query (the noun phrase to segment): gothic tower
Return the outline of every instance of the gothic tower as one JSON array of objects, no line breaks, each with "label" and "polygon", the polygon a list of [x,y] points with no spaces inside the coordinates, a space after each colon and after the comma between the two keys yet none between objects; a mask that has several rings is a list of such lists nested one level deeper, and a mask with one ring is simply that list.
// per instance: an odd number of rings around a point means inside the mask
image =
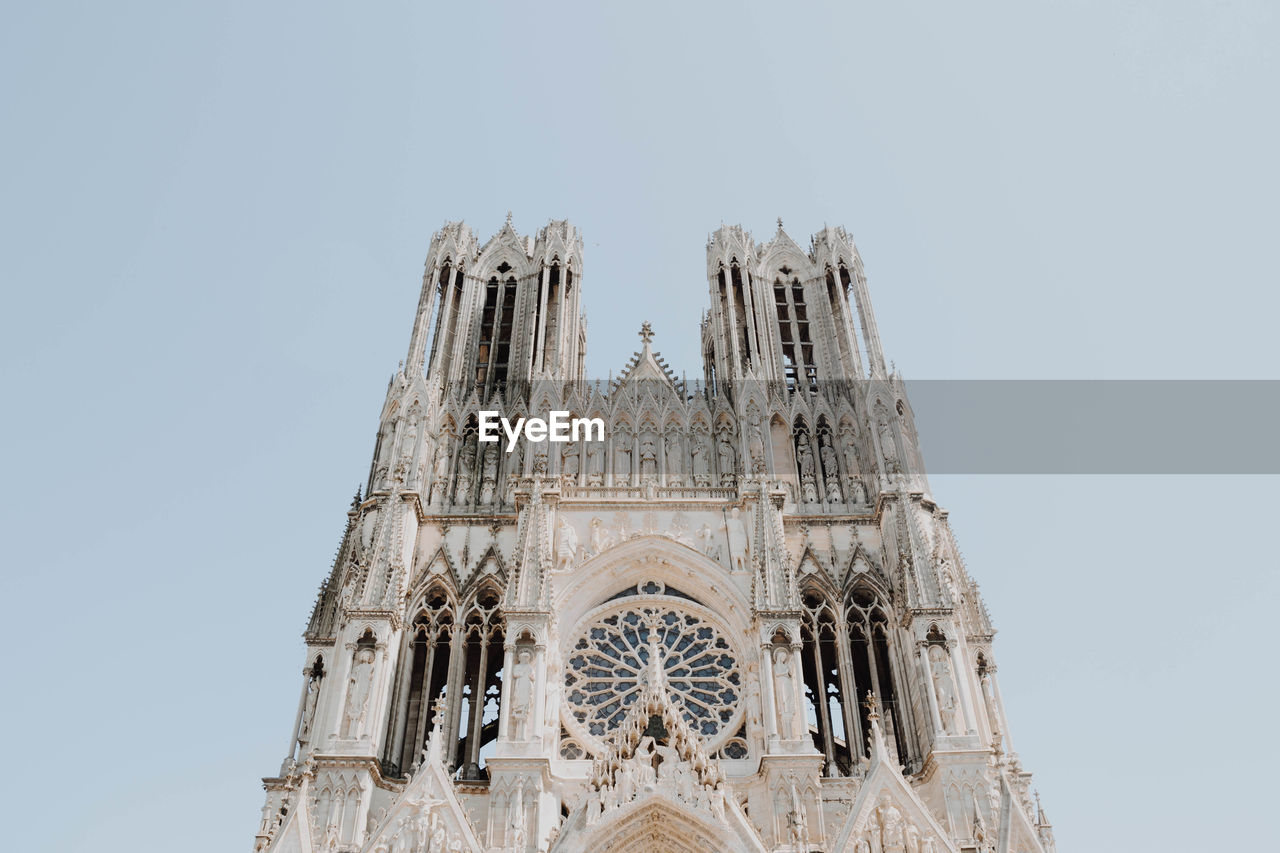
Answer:
[{"label": "gothic tower", "polygon": [[[739,226],[722,228],[707,241],[710,308],[703,320],[704,382],[681,382],[656,351],[646,322],[638,351],[615,380],[596,383],[585,378],[581,237],[569,223],[553,221],[532,237],[520,237],[509,222],[483,246],[463,223],[450,223],[432,238],[406,362],[389,383],[365,488],[349,509],[338,553],[307,626],[298,711],[281,771],[266,780],[256,851],[490,851],[544,853],[671,851],[879,853],[1052,852],[1053,834],[1010,743],[995,671],[990,619],[955,544],[946,512],[932,498],[903,382],[886,367],[858,251],[842,228],[824,228],[803,251],[782,229],[761,245]],[[485,439],[487,411],[516,423],[559,413],[603,424],[568,441]]]}]

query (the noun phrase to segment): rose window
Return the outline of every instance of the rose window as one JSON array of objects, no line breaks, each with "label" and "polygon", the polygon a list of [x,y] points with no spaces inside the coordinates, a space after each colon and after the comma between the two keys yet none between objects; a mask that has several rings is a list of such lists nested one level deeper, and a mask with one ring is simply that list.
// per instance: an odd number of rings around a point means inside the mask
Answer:
[{"label": "rose window", "polygon": [[708,610],[685,600],[632,598],[602,607],[585,620],[567,654],[565,672],[566,722],[582,740],[596,745],[622,722],[639,694],[654,642],[662,648],[663,667],[670,694],[687,722],[713,749],[733,734],[741,690],[741,678],[736,654]]}]

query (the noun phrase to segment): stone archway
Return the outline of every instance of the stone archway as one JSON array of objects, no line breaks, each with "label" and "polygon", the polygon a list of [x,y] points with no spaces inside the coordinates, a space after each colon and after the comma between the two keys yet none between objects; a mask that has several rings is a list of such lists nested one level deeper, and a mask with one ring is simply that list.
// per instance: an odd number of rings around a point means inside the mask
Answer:
[{"label": "stone archway", "polygon": [[656,794],[635,802],[608,819],[602,818],[593,824],[584,826],[576,821],[570,824],[552,847],[552,853],[741,853],[765,850],[759,842],[745,825],[738,826],[736,810],[726,814],[725,822],[715,821],[661,794]]}]

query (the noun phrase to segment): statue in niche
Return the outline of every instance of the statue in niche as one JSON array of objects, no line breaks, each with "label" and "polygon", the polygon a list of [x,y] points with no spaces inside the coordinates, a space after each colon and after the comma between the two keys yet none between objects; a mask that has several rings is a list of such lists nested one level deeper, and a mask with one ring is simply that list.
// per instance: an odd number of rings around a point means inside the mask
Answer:
[{"label": "statue in niche", "polygon": [[950,735],[962,734],[959,717],[959,710],[954,681],[951,671],[948,653],[944,647],[939,645],[931,645],[927,654],[930,664],[930,669],[942,725],[945,734]]},{"label": "statue in niche", "polygon": [[613,479],[614,484],[621,486],[629,485],[631,480],[631,455],[632,451],[630,435],[621,432],[614,444],[615,453]]},{"label": "statue in niche", "polygon": [[533,682],[534,678],[533,655],[529,648],[520,648],[516,654],[516,661],[512,669],[512,739],[518,741],[523,741],[527,739],[528,724],[533,704]]},{"label": "statue in niche", "polygon": [[797,440],[797,458],[804,501],[808,503],[817,503],[819,498],[817,493],[815,464],[807,433],[801,432]]},{"label": "statue in niche", "polygon": [[399,456],[401,463],[407,466],[411,461],[415,452],[417,442],[419,415],[415,409],[409,416],[405,431],[402,437]]},{"label": "statue in niche", "polygon": [[640,474],[643,482],[651,482],[657,478],[656,447],[652,434],[646,432],[642,437],[640,448]]},{"label": "statue in niche", "polygon": [[779,733],[782,739],[791,740],[795,738],[794,728],[796,707],[795,683],[790,650],[784,646],[779,645],[773,649],[773,672],[779,721]]},{"label": "statue in niche", "polygon": [[475,464],[475,446],[467,445],[461,454],[458,463],[458,470],[454,501],[459,504],[466,504],[470,502],[470,494]]},{"label": "statue in niche", "polygon": [[357,736],[366,718],[374,658],[374,648],[362,646],[356,650],[354,664],[348,679],[348,687],[340,736],[344,738]]},{"label": "statue in niche", "polygon": [[823,432],[820,437],[820,443],[819,454],[822,465],[824,477],[828,480],[838,480],[840,475],[836,451],[832,443],[831,434]]},{"label": "statue in niche", "polygon": [[690,451],[692,456],[692,472],[694,485],[704,487],[710,485],[710,465],[705,437],[698,436],[693,440]]},{"label": "statue in niche", "polygon": [[433,503],[444,500],[449,468],[449,450],[448,433],[446,432],[442,437],[436,448],[433,466],[433,482],[429,501]]},{"label": "statue in niche", "polygon": [[842,440],[842,450],[845,466],[846,475],[852,478],[856,476],[860,470],[858,463],[855,440],[852,430],[848,430],[843,433]]},{"label": "statue in niche", "polygon": [[299,729],[298,740],[299,744],[305,745],[309,742],[317,704],[322,674],[317,671],[319,664],[310,671],[306,687],[306,697],[304,701],[304,711]]},{"label": "statue in niche", "polygon": [[540,447],[534,456],[533,463],[533,472],[535,476],[540,478],[546,476],[548,472],[548,461],[546,447]]},{"label": "statue in niche", "polygon": [[807,833],[807,813],[798,791],[795,780],[793,776],[789,781],[790,806],[787,817],[790,842],[796,850],[807,849],[806,839]]},{"label": "statue in niche", "polygon": [[740,509],[733,506],[725,526],[729,546],[730,564],[731,571],[747,571],[749,567],[749,542],[745,523],[740,516]]},{"label": "statue in niche", "polygon": [[587,484],[593,486],[599,486],[603,484],[604,464],[603,448],[601,442],[587,442],[586,451]]},{"label": "statue in niche", "polygon": [[761,427],[758,421],[750,428],[748,446],[752,471],[756,475],[762,475],[766,473],[767,467],[764,456],[764,446]]},{"label": "statue in niche", "polygon": [[527,818],[525,812],[523,784],[514,795],[510,804],[511,816],[510,829],[511,849],[518,851],[524,851],[527,846]]},{"label": "statue in niche", "polygon": [[901,468],[891,425],[886,418],[880,421],[877,428],[881,447],[881,453],[885,463],[886,470],[891,473],[899,473]]},{"label": "statue in niche", "polygon": [[562,457],[561,473],[563,481],[569,485],[576,485],[578,480],[580,465],[580,451],[577,442],[569,442],[565,447]]},{"label": "statue in niche", "polygon": [[495,445],[490,445],[484,450],[482,467],[481,505],[488,505],[492,504],[495,496],[497,483],[497,450]]},{"label": "statue in niche", "polygon": [[510,505],[515,504],[514,494],[519,485],[522,474],[523,448],[522,444],[518,444],[508,455],[506,465],[506,479],[505,502]]},{"label": "statue in niche", "polygon": [[719,433],[717,441],[717,454],[722,486],[733,486],[736,469],[736,455],[726,428]]},{"label": "statue in niche", "polygon": [[665,461],[667,478],[670,485],[677,486],[682,485],[682,449],[681,440],[678,433],[673,430],[667,433],[665,437]]},{"label": "statue in niche", "polygon": [[378,510],[372,507],[364,516],[361,522],[357,542],[358,550],[357,557],[363,559],[370,554],[373,545],[376,528]]},{"label": "statue in niche", "polygon": [[571,569],[576,556],[578,547],[578,539],[576,531],[568,519],[562,516],[559,520],[557,528],[556,561],[556,570],[561,571]]}]

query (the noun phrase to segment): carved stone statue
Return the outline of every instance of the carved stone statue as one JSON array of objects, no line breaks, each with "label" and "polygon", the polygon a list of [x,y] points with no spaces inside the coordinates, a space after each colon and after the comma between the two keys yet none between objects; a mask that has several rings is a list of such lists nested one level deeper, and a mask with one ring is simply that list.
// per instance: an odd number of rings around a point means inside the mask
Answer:
[{"label": "carved stone statue", "polygon": [[615,454],[614,463],[613,481],[615,485],[629,485],[631,480],[631,458],[632,450],[630,437],[625,433],[620,433],[614,443],[614,450]]},{"label": "carved stone statue", "polygon": [[475,446],[467,445],[460,456],[458,463],[458,472],[454,498],[457,504],[466,504],[470,502],[470,494],[475,464]]},{"label": "carved stone statue", "polygon": [[697,531],[697,537],[699,544],[699,549],[705,556],[718,561],[720,557],[720,552],[719,547],[715,541],[715,533],[710,526],[704,523]]},{"label": "carved stone statue", "polygon": [[650,482],[657,478],[656,446],[652,434],[646,433],[642,438],[640,449],[640,474],[643,481]]},{"label": "carved stone statue", "polygon": [[890,423],[886,420],[881,420],[877,428],[881,449],[881,453],[885,463],[886,470],[892,473],[898,473],[901,469],[895,441]]},{"label": "carved stone statue", "polygon": [[930,669],[942,725],[945,735],[957,735],[963,733],[960,723],[958,705],[955,686],[950,666],[949,657],[945,648],[939,645],[931,645],[928,654]]},{"label": "carved stone statue", "polygon": [[586,446],[587,480],[588,485],[598,486],[603,484],[604,464],[603,448],[601,442],[588,442]]},{"label": "carved stone statue", "polygon": [[556,561],[556,570],[562,571],[571,568],[576,557],[578,546],[578,539],[576,531],[567,519],[562,516],[559,520],[557,528]]},{"label": "carved stone statue", "polygon": [[795,739],[796,693],[790,650],[783,646],[777,646],[773,651],[773,671],[776,701],[779,721],[779,735],[786,740]]},{"label": "carved stone statue", "polygon": [[304,709],[299,729],[298,742],[305,745],[310,742],[312,726],[314,722],[316,708],[319,694],[321,678],[319,674],[311,674],[308,679],[306,687],[306,697],[304,701]]},{"label": "carved stone statue", "polygon": [[673,515],[669,531],[667,534],[672,539],[691,548],[695,548],[695,544],[690,534],[688,518],[681,512],[677,512]]},{"label": "carved stone statue", "polygon": [[514,504],[514,494],[519,485],[523,472],[523,447],[520,443],[508,454],[505,466],[505,473],[506,483],[504,500],[508,504]]},{"label": "carved stone statue", "polygon": [[845,465],[845,472],[847,476],[852,477],[856,476],[860,471],[857,455],[854,435],[851,430],[842,434],[842,452]]},{"label": "carved stone statue", "polygon": [[599,517],[593,517],[590,523],[590,538],[589,542],[590,552],[592,556],[598,555],[609,548],[613,543],[612,536]]},{"label": "carved stone statue", "polygon": [[675,431],[667,432],[664,442],[666,474],[669,484],[678,485],[682,484],[683,450],[680,437]]},{"label": "carved stone statue", "polygon": [[820,446],[819,453],[822,465],[824,478],[828,480],[838,480],[840,476],[836,451],[833,445],[831,435],[824,432],[820,437]]},{"label": "carved stone statue", "polygon": [[733,485],[736,469],[736,455],[727,431],[722,431],[719,435],[717,441],[717,451],[721,482],[725,486]]},{"label": "carved stone statue", "polygon": [[483,506],[492,504],[495,496],[497,484],[497,450],[495,445],[489,445],[485,450],[483,455],[481,496],[480,501]]},{"label": "carved stone statue", "polygon": [[433,470],[433,483],[429,500],[434,503],[445,499],[447,487],[449,468],[449,437],[447,432],[441,439],[436,449]]},{"label": "carved stone statue", "polygon": [[354,663],[348,679],[348,687],[340,736],[344,738],[357,736],[366,718],[374,658],[374,649],[367,647],[359,647],[356,652]]},{"label": "carved stone statue", "polygon": [[358,541],[359,550],[358,556],[363,559],[369,554],[372,548],[376,529],[378,512],[375,507],[366,513],[361,522]]},{"label": "carved stone statue", "polygon": [[801,432],[797,440],[797,459],[801,482],[801,486],[804,502],[815,503],[819,500],[817,490],[815,464],[807,433]]},{"label": "carved stone statue", "polygon": [[527,739],[529,720],[533,705],[533,683],[534,677],[533,656],[529,648],[521,648],[517,653],[516,661],[512,669],[511,715],[513,740],[520,741]]},{"label": "carved stone statue", "polygon": [[884,853],[905,853],[906,845],[905,829],[902,814],[886,797],[881,799],[881,836]]},{"label": "carved stone statue", "polygon": [[749,541],[745,524],[741,517],[739,508],[733,506],[725,526],[729,546],[730,564],[731,571],[746,571],[750,568],[749,555]]},{"label": "carved stone statue", "polygon": [[758,422],[751,427],[749,433],[748,447],[751,460],[751,467],[752,473],[758,476],[766,473],[767,467],[764,456],[764,446],[761,427]]},{"label": "carved stone statue", "polygon": [[561,475],[565,483],[573,485],[577,483],[580,469],[580,452],[577,443],[571,442],[566,445],[562,457]]},{"label": "carved stone statue", "polygon": [[710,461],[708,457],[708,449],[706,439],[700,436],[693,440],[690,450],[692,458],[692,472],[695,485],[704,487],[710,485]]}]

